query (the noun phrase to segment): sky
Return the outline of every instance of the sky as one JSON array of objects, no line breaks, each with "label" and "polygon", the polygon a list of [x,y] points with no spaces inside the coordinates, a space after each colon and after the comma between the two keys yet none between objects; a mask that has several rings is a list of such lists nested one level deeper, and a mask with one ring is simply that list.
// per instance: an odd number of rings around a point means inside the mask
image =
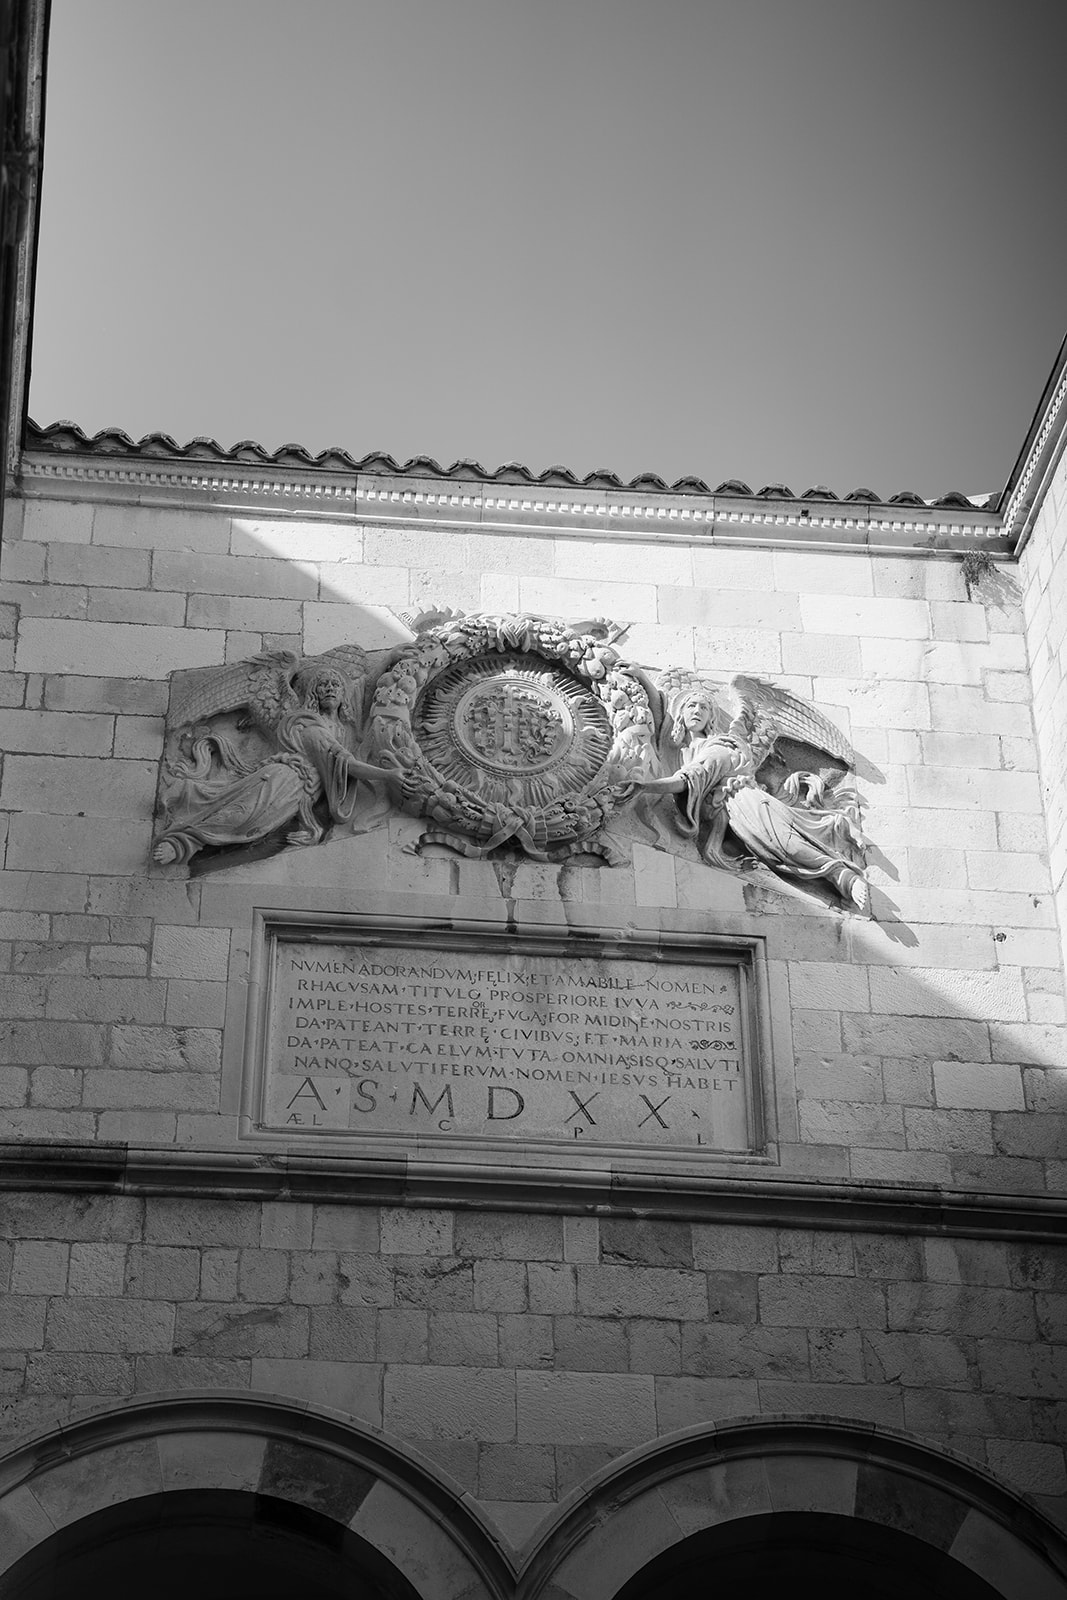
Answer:
[{"label": "sky", "polygon": [[640,473],[852,490],[988,493],[1007,481],[1067,324],[1067,206],[1065,200],[1067,5],[1050,0],[299,0],[53,0],[30,411],[35,419],[191,437],[414,456]]}]

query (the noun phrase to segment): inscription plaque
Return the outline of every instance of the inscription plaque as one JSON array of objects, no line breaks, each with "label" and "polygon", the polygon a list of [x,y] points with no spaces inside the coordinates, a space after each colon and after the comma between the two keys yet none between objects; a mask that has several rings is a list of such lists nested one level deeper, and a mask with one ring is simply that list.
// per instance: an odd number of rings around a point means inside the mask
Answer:
[{"label": "inscription plaque", "polygon": [[304,928],[270,930],[256,1125],[263,1131],[417,1139],[650,1148],[666,1151],[747,1152],[756,1148],[749,953],[716,951],[710,959],[691,948],[639,955],[563,950],[557,945],[511,941],[499,948],[438,938],[434,943],[317,935]]}]

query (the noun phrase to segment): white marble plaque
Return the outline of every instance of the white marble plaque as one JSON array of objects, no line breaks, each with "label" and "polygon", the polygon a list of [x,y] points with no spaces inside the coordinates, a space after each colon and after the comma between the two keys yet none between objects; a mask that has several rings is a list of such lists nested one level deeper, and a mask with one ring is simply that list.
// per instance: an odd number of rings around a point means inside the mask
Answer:
[{"label": "white marble plaque", "polygon": [[754,1148],[751,1072],[750,976],[744,952],[701,959],[690,949],[654,959],[538,948],[485,948],[306,937],[274,936],[263,1041],[259,1126],[264,1130],[456,1140],[742,1152]]}]

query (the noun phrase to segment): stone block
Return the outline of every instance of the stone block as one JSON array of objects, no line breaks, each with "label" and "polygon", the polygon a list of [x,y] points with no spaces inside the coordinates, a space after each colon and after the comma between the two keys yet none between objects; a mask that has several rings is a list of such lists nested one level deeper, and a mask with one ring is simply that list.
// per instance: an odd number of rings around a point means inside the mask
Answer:
[{"label": "stone block", "polygon": [[91,502],[44,499],[28,499],[23,502],[22,540],[47,544],[61,541],[83,544],[90,541],[93,521],[94,508]]},{"label": "stone block", "polygon": [[838,595],[868,597],[874,593],[872,565],[863,553],[821,553],[804,550],[779,550],[773,556],[775,585],[779,590],[793,591],[803,595]]},{"label": "stone block", "polygon": [[451,1256],[453,1252],[453,1213],[444,1211],[416,1209],[384,1208],[381,1214],[381,1250],[385,1255],[400,1254],[423,1256]]},{"label": "stone block", "polygon": [[385,1371],[383,1418],[385,1428],[401,1437],[470,1440],[484,1444],[509,1442],[516,1438],[516,1374],[495,1369],[390,1365]]},{"label": "stone block", "polygon": [[0,1025],[0,1062],[31,1066],[48,1064],[80,1066],[98,1065],[105,1059],[106,1031],[103,1026],[70,1022],[47,1022],[38,1020],[32,1023],[14,1021]]},{"label": "stone block", "polygon": [[1027,1108],[1032,1111],[1043,1112],[1067,1112],[1067,1069],[1046,1068],[1042,1069],[1026,1069],[1022,1072]]},{"label": "stone block", "polygon": [[578,1267],[577,1309],[580,1313],[591,1316],[665,1318],[672,1320],[706,1319],[708,1314],[708,1286],[706,1277],[702,1273],[656,1268],[582,1265]]},{"label": "stone block", "polygon": [[316,654],[340,644],[356,642],[367,650],[391,648],[411,641],[411,631],[387,605],[377,605],[361,600],[346,600],[339,604],[331,598],[330,603],[304,603],[304,649],[306,654]]},{"label": "stone block", "polygon": [[238,1294],[240,1299],[265,1304],[279,1303],[288,1297],[289,1270],[289,1254],[283,1250],[257,1249],[240,1251],[238,1278]]},{"label": "stone block", "polygon": [[44,1342],[46,1312],[49,1302],[43,1295],[36,1296],[11,1294],[0,1297],[0,1350],[12,1350],[20,1352],[41,1348]]},{"label": "stone block", "polygon": [[873,1016],[847,1016],[842,1020],[845,1050],[854,1050],[866,1055],[877,1053],[897,1058],[979,1061],[989,1059],[989,1032],[987,1024],[963,1019],[917,1018],[900,1018],[886,1014]]},{"label": "stone block", "polygon": [[893,1097],[883,1093],[882,1062],[877,1058],[803,1053],[796,1056],[795,1065],[798,1096],[802,1099],[877,1103]]},{"label": "stone block", "polygon": [[1067,1472],[1062,1445],[1013,1439],[994,1439],[989,1441],[989,1465],[1002,1481],[1010,1482],[1014,1489],[1025,1494],[1043,1496],[1062,1495],[1067,1493]]},{"label": "stone block", "polygon": [[1033,1294],[1008,1289],[927,1283],[919,1284],[898,1283],[887,1285],[888,1326],[891,1331],[940,1333],[954,1336],[969,1335],[1007,1339],[1032,1339],[1037,1335]]},{"label": "stone block", "polygon": [[1033,731],[1028,707],[1003,703],[990,703],[980,686],[931,683],[929,687],[932,726],[934,730],[964,732],[1013,737],[1030,737]]},{"label": "stone block", "polygon": [[853,635],[861,639],[876,638],[926,639],[930,634],[930,617],[927,603],[922,600],[801,594],[801,611],[804,631],[819,634],[840,634]]},{"label": "stone block", "polygon": [[531,1262],[527,1267],[528,1299],[530,1311],[536,1314],[565,1315],[574,1312],[576,1303],[575,1267],[569,1264],[553,1262]]},{"label": "stone block", "polygon": [[[275,1305],[259,1306],[239,1305],[184,1305],[178,1307],[173,1336],[173,1350],[177,1354],[205,1357],[232,1357],[253,1359],[267,1357],[304,1357],[308,1352],[309,1314],[307,1308]],[[146,1309],[156,1309],[153,1303],[146,1303]]]},{"label": "stone block", "polygon": [[567,1317],[555,1318],[555,1363],[558,1368],[574,1372],[626,1372],[629,1368],[629,1344],[625,1325],[612,1319]]},{"label": "stone block", "polygon": [[276,559],[193,553],[160,549],[154,553],[152,567],[152,585],[155,589],[186,591],[193,594],[317,601],[319,590],[317,572],[303,570],[299,564]]},{"label": "stone block", "polygon": [[869,1332],[862,1335],[867,1381],[872,1384],[898,1383],[911,1388],[970,1389],[972,1381],[967,1349],[962,1339],[942,1335],[902,1332]]},{"label": "stone block", "polygon": [[970,1108],[988,1110],[1023,1110],[1024,1106],[1021,1072],[1017,1067],[998,1064],[947,1062],[934,1062],[933,1073],[937,1106],[947,1108]]},{"label": "stone block", "polygon": [[855,1268],[851,1236],[846,1233],[818,1232],[808,1229],[781,1229],[778,1236],[780,1269],[783,1273],[854,1275]]},{"label": "stone block", "polygon": [[862,670],[859,640],[845,635],[819,635],[807,633],[785,633],[782,639],[782,664],[784,672],[840,679],[858,677]]},{"label": "stone block", "polygon": [[841,1277],[796,1275],[779,1277],[761,1276],[759,1280],[759,1314],[761,1322],[769,1326],[862,1329],[883,1329],[887,1326],[885,1290],[879,1284]]},{"label": "stone block", "polygon": [[404,1364],[418,1364],[426,1361],[428,1353],[429,1331],[429,1313],[414,1308],[392,1307],[379,1310],[377,1314],[377,1339],[379,1360]]},{"label": "stone block", "polygon": [[[769,633],[788,632],[801,638],[799,601],[794,594],[765,591],[731,590],[727,607],[717,591],[687,587],[661,587],[659,591],[659,620],[677,625],[714,630],[726,613],[730,627],[737,629],[754,629]],[[809,667],[792,669],[803,672],[813,670]]]},{"label": "stone block", "polygon": [[499,1314],[505,1312],[522,1312],[528,1308],[526,1269],[524,1263],[509,1261],[486,1261],[474,1263],[474,1305],[476,1310]]},{"label": "stone block", "polygon": [[69,815],[80,817],[150,820],[157,777],[155,765],[146,762],[9,754],[4,763],[0,803],[13,810]]},{"label": "stone block", "polygon": [[455,1216],[455,1249],[457,1256],[465,1257],[514,1259],[527,1261],[550,1260],[559,1261],[563,1259],[563,1233],[562,1218],[550,1215],[527,1215],[505,1212],[461,1212]]},{"label": "stone block", "polygon": [[363,535],[361,528],[350,521],[327,521],[295,519],[275,520],[246,517],[233,517],[230,524],[230,553],[235,556],[274,557],[296,562],[341,562],[359,564],[362,556]]},{"label": "stone block", "polygon": [[163,1019],[164,990],[162,985],[146,980],[127,978],[58,976],[50,982],[46,1003],[48,1017],[60,1019],[76,1018],[88,1021],[127,1023],[160,1023]]},{"label": "stone block", "polygon": [[126,1246],[118,1243],[98,1242],[79,1242],[71,1246],[67,1291],[70,1295],[90,1295],[119,1297],[123,1294],[126,1258]]},{"label": "stone block", "polygon": [[797,962],[789,964],[790,995],[794,1006],[799,1008],[835,1012],[861,1012],[869,1009],[869,987],[867,970],[861,966],[849,966],[842,962]]},{"label": "stone block", "polygon": [[92,529],[93,543],[152,551],[173,550],[196,552],[224,552],[229,548],[230,520],[225,513],[127,505],[100,504],[95,507]]},{"label": "stone block", "polygon": [[70,1246],[65,1243],[43,1240],[24,1240],[16,1243],[11,1267],[10,1292],[17,1295],[62,1295],[66,1289]]},{"label": "stone block", "polygon": [[111,753],[114,726],[112,717],[103,715],[8,709],[0,711],[0,745],[5,751],[72,756],[105,756]]},{"label": "stone block", "polygon": [[196,1199],[160,1196],[150,1198],[146,1206],[144,1241],[149,1244],[162,1245],[233,1248],[258,1246],[260,1231],[260,1207],[257,1203],[214,1199]]},{"label": "stone block", "polygon": [[601,576],[575,580],[559,577],[520,576],[520,596],[522,609],[547,614],[571,617],[608,616],[647,622],[657,622],[656,588],[650,583],[617,581]]},{"label": "stone block", "polygon": [[623,1263],[647,1266],[692,1268],[694,1264],[691,1224],[656,1220],[605,1218],[600,1222],[601,1258],[605,1263]]},{"label": "stone block", "polygon": [[478,1462],[478,1493],[485,1500],[550,1502],[556,1499],[556,1472],[555,1453],[549,1446],[492,1444],[480,1447]]},{"label": "stone block", "polygon": [[767,629],[720,626],[693,629],[695,660],[696,669],[716,672],[779,673],[783,671],[780,633]]},{"label": "stone block", "polygon": [[22,623],[15,660],[19,671],[159,679],[167,677],[173,670],[219,664],[224,658],[224,634],[218,630],[149,627],[129,624],[28,618]]},{"label": "stone block", "polygon": [[31,1355],[26,1368],[26,1393],[114,1395],[130,1395],[134,1388],[134,1364],[130,1357],[97,1352],[83,1354],[74,1352],[50,1353],[41,1351]]},{"label": "stone block", "polygon": [[628,1362],[630,1372],[668,1375],[680,1373],[682,1369],[681,1352],[681,1329],[693,1324],[679,1324],[658,1320],[632,1319],[625,1325],[629,1353]]},{"label": "stone block", "polygon": [[396,1305],[413,1306],[430,1310],[474,1311],[473,1264],[468,1260],[449,1258],[403,1256],[395,1258],[395,1287]]},{"label": "stone block", "polygon": [[863,1382],[865,1377],[861,1336],[857,1331],[837,1329],[812,1329],[808,1335],[809,1356],[812,1382]]},{"label": "stone block", "polygon": [[848,1144],[858,1143],[871,1148],[904,1148],[905,1130],[902,1110],[899,1106],[839,1101],[804,1099],[799,1104],[799,1122],[802,1141],[811,1143]]},{"label": "stone block", "polygon": [[728,1420],[758,1416],[760,1409],[760,1387],[756,1381],[734,1376],[723,1378],[692,1376],[667,1377],[655,1377],[655,1401],[658,1432],[667,1433],[699,1424],[717,1425]]},{"label": "stone block", "polygon": [[340,1288],[339,1264],[338,1257],[332,1252],[294,1251],[290,1253],[290,1271],[289,1298],[294,1304],[309,1305],[328,1305],[337,1298]]},{"label": "stone block", "polygon": [[760,1384],[760,1395],[763,1406],[769,1411],[790,1415],[829,1415],[899,1429],[904,1423],[903,1396],[899,1386],[884,1383],[880,1385],[835,1383],[795,1382],[768,1380]]},{"label": "stone block", "polygon": [[995,1061],[1023,1063],[1058,1068],[1067,1067],[1067,1029],[1061,1026],[1048,1024],[1030,1024],[1014,1022],[994,1022],[989,1025],[992,1055]]},{"label": "stone block", "polygon": [[152,976],[158,978],[176,978],[188,981],[216,981],[225,974],[228,965],[230,937],[228,929],[156,926],[154,935],[152,957]]},{"label": "stone block", "polygon": [[219,1070],[221,1035],[215,1030],[200,1028],[180,1028],[125,1026],[116,1025],[111,1032],[110,1064],[116,1068],[173,1073],[215,1073]]},{"label": "stone block", "polygon": [[564,1241],[564,1259],[571,1262],[596,1263],[599,1259],[599,1220],[595,1217],[563,1217]]},{"label": "stone block", "polygon": [[357,1205],[319,1204],[314,1207],[313,1249],[318,1250],[332,1250],[363,1255],[375,1254],[380,1248],[379,1212],[377,1208]]},{"label": "stone block", "polygon": [[186,624],[186,599],[183,594],[153,591],[145,589],[103,588],[88,591],[87,618],[90,622],[118,623],[172,627],[180,627]]},{"label": "stone block", "polygon": [[715,1272],[727,1271],[745,1273],[775,1272],[778,1267],[777,1232],[772,1228],[743,1225],[693,1223],[692,1228],[693,1261],[697,1269]]},{"label": "stone block", "polygon": [[[374,1309],[315,1305],[310,1312],[309,1354],[312,1358],[340,1362],[372,1362],[378,1354],[377,1343],[377,1313]],[[398,1359],[394,1355],[383,1350],[380,1355],[383,1360]]]},{"label": "stone block", "polygon": [[762,1379],[766,1377],[805,1378],[809,1376],[808,1336],[801,1328],[731,1325],[722,1323],[705,1325],[687,1323],[681,1326],[681,1365],[686,1374],[725,1379]]},{"label": "stone block", "polygon": [[104,1297],[83,1297],[78,1299],[53,1300],[50,1305],[47,1328],[47,1345],[50,1350],[127,1354],[171,1352],[176,1314],[173,1306],[154,1302]]},{"label": "stone block", "polygon": [[499,1363],[497,1318],[491,1314],[469,1312],[457,1313],[434,1311],[428,1315],[428,1359],[433,1365],[450,1366],[492,1367]]},{"label": "stone block", "polygon": [[617,1374],[521,1371],[515,1375],[517,1400],[517,1437],[522,1442],[575,1445],[598,1443],[618,1445],[635,1444],[656,1435],[654,1382],[653,1377]]},{"label": "stone block", "polygon": [[190,1027],[220,1028],[224,1025],[228,987],[225,982],[170,979],[166,983],[166,1002],[163,1020],[171,1027]]},{"label": "stone block", "polygon": [[20,813],[11,819],[6,859],[9,869],[30,872],[135,873],[144,871],[150,845],[150,823],[93,817],[49,816]]},{"label": "stone block", "polygon": [[863,1279],[883,1278],[912,1281],[922,1278],[924,1262],[921,1244],[918,1239],[894,1234],[855,1234],[852,1240],[857,1275]]},{"label": "stone block", "polygon": [[331,1361],[303,1358],[253,1357],[251,1365],[251,1386],[255,1390],[325,1406],[374,1427],[381,1427],[381,1367],[356,1363],[349,1360]]},{"label": "stone block", "polygon": [[51,583],[107,587],[130,590],[147,587],[150,575],[150,556],[147,550],[134,550],[90,544],[55,543],[48,550],[48,576]]},{"label": "stone block", "polygon": [[900,971],[887,967],[871,971],[870,991],[872,1011],[901,1016],[953,1017],[995,1019],[1016,1022],[1026,1019],[1026,997],[1020,973],[1009,968],[994,970],[953,970],[918,968]]},{"label": "stone block", "polygon": [[[895,682],[884,670],[871,678],[858,680],[818,676],[813,684],[814,698],[819,705],[846,708],[854,729],[889,729],[919,731],[930,727],[930,715],[927,690],[924,684],[916,682]],[[863,735],[857,731],[857,742],[863,744]]]},{"label": "stone block", "polygon": [[156,1300],[194,1300],[197,1296],[200,1278],[201,1253],[194,1247],[167,1247],[134,1245],[129,1249],[126,1273],[125,1293],[132,1297]]}]

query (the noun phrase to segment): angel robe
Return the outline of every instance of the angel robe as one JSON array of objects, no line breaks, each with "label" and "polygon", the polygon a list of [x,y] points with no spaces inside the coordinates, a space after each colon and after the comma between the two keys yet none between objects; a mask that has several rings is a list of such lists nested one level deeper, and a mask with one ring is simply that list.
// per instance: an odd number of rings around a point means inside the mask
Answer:
[{"label": "angel robe", "polygon": [[324,793],[334,823],[352,819],[358,783],[354,759],[320,712],[304,708],[282,716],[274,731],[281,750],[248,773],[187,780],[180,798],[171,803],[169,823],[159,837],[158,845],[170,845],[176,854],[173,859],[183,862],[205,847],[243,845],[259,840],[297,818],[301,825],[289,842],[314,844],[323,834],[312,810]]},{"label": "angel robe", "polygon": [[838,813],[813,812],[766,793],[755,784],[750,751],[735,741],[713,735],[694,740],[677,775],[685,784],[678,798],[685,833],[697,835],[702,814],[710,818],[711,830],[701,852],[714,865],[728,865],[721,848],[726,825],[755,858],[777,871],[804,879],[825,879],[861,909],[867,905],[867,886],[847,836],[847,826]]}]

